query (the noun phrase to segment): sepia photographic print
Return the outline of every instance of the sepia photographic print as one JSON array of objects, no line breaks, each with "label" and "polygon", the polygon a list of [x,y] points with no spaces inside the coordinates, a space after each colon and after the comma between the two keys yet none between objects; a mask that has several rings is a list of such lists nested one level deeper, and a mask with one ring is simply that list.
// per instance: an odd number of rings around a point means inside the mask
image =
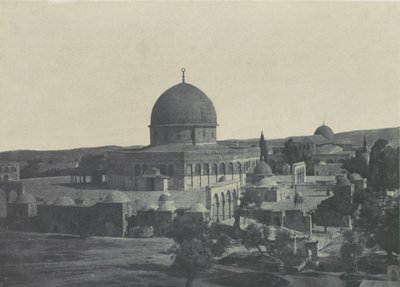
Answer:
[{"label": "sepia photographic print", "polygon": [[0,1],[0,287],[289,287],[400,287],[399,244],[400,2],[260,1],[89,1],[58,0],[39,1]]}]

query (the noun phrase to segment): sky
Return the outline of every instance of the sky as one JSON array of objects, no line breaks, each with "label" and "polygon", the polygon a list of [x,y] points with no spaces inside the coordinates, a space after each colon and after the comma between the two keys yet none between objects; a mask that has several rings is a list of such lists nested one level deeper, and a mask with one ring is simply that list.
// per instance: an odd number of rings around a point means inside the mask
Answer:
[{"label": "sky", "polygon": [[299,135],[310,135],[324,121],[336,132],[399,126],[400,96],[400,3],[286,2],[92,2],[67,2],[62,3],[50,2],[0,2],[0,135],[0,150],[31,149],[45,150],[110,145],[130,146],[148,144],[151,109],[159,96],[167,89],[181,81],[181,68],[186,67],[186,81],[198,87],[208,95],[216,107],[218,124],[217,139],[256,138],[262,129],[267,139]]}]

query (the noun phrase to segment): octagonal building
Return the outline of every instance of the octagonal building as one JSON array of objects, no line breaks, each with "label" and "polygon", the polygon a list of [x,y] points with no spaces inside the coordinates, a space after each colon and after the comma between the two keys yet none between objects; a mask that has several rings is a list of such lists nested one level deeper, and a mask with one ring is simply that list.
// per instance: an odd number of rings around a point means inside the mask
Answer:
[{"label": "octagonal building", "polygon": [[152,109],[150,126],[150,145],[139,149],[121,149],[107,152],[107,175],[109,187],[125,190],[176,190],[203,189],[207,186],[217,182],[221,176],[225,176],[228,180],[239,180],[241,184],[245,184],[245,174],[250,167],[255,165],[259,158],[260,153],[258,147],[231,147],[217,143],[217,114],[213,103],[205,93],[195,86],[182,81],[168,89],[159,97]]}]

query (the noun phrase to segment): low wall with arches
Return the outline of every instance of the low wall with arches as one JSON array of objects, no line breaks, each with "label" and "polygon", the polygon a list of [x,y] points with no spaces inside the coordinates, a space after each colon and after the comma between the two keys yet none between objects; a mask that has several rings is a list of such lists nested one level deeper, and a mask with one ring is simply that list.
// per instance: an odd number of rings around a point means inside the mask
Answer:
[{"label": "low wall with arches", "polygon": [[238,179],[234,180],[228,180],[216,183],[206,188],[206,209],[210,210],[210,217],[212,221],[217,222],[225,221],[234,217],[234,214],[237,209],[239,204],[240,194],[240,183]]}]

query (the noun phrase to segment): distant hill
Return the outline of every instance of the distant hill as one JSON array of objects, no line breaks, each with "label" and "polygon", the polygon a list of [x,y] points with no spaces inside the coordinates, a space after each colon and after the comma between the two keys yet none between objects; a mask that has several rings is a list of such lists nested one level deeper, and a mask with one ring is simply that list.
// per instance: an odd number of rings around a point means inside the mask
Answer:
[{"label": "distant hill", "polygon": [[67,150],[52,150],[48,151],[26,150],[20,150],[0,152],[0,160],[4,160],[22,162],[26,162],[35,159],[39,159],[45,161],[59,161],[66,162],[79,160],[83,155],[90,154],[103,154],[109,150],[115,150],[121,147],[113,145],[111,146],[94,147],[84,148],[79,148]]},{"label": "distant hill", "polygon": [[[89,147],[66,150],[52,150],[48,151],[26,150],[21,150],[0,152],[0,160],[4,160],[22,162],[26,162],[33,159],[38,159],[47,162],[70,162],[79,160],[83,155],[90,154],[105,154],[106,151],[121,148],[120,146],[112,145],[111,146],[93,147]],[[389,128],[365,130],[359,130],[339,133],[335,134],[335,139],[342,141],[349,141],[356,146],[362,146],[364,134],[365,135],[368,143],[371,147],[377,139],[384,139],[390,142],[393,147],[400,147],[400,141],[399,137],[400,127],[396,127],[394,128]],[[235,139],[218,141],[219,143],[234,146],[249,146],[254,145],[258,146],[258,137],[253,139]],[[275,139],[267,139],[267,145],[274,146],[283,145],[283,142],[291,137]],[[141,147],[139,146],[131,146],[134,147]],[[301,138],[296,136],[295,138]]]},{"label": "distant hill", "polygon": [[[396,148],[400,146],[400,127],[395,127],[393,128],[372,129],[368,130],[359,130],[346,132],[336,133],[335,136],[335,140],[342,141],[346,141],[350,142],[355,146],[362,146],[364,137],[365,136],[367,140],[368,145],[372,147],[376,140],[381,139],[387,140],[392,146]],[[253,139],[248,139],[238,140],[234,139],[219,141],[222,145],[223,144],[235,146],[245,146],[258,145],[259,138],[255,138]],[[301,138],[305,136],[295,136],[293,137],[282,138],[276,139],[266,139],[268,146],[282,146],[284,142],[290,138]]]}]

